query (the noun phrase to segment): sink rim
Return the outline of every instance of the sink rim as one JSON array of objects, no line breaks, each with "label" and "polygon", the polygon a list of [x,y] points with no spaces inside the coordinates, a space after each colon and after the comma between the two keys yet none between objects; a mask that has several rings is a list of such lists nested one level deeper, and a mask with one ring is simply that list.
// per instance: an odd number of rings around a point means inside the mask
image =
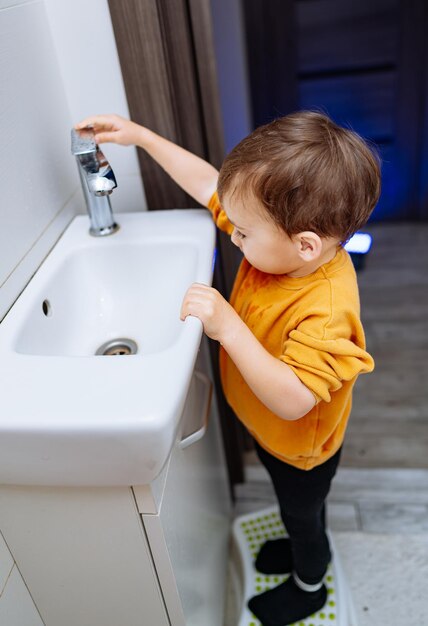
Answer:
[{"label": "sink rim", "polygon": [[[95,358],[91,356],[38,355],[18,353],[13,348],[17,324],[17,306],[24,310],[29,291],[37,289],[41,274],[45,274],[69,246],[76,246],[76,237],[100,247],[105,243],[87,235],[87,216],[76,216],[3,320],[0,326],[0,377],[3,389],[0,400],[0,446],[0,484],[71,485],[121,485],[142,484],[154,479],[161,470],[174,444],[202,333],[202,323],[196,318],[187,318],[178,340],[161,352],[119,359]],[[135,231],[145,229],[148,237],[149,223],[159,230],[174,226],[174,241],[180,235],[197,243],[199,259],[195,273],[195,281],[211,284],[215,243],[215,227],[207,210],[172,209],[164,211],[119,214],[122,228],[111,238],[120,237],[124,241],[128,232],[129,241],[143,235]],[[109,449],[112,471],[100,456],[98,465],[80,450],[92,438],[98,455]],[[55,455],[55,446],[67,448],[67,463],[73,464],[73,450],[76,455],[76,467],[69,467],[66,475],[60,460],[49,462]],[[127,403],[121,405],[118,399],[103,400],[104,388],[97,388],[100,378],[106,390],[113,390],[120,386],[122,394],[128,398]],[[21,468],[9,453],[9,467],[1,455],[13,449],[25,450],[26,468]],[[169,390],[156,399],[156,389],[140,383],[146,377],[159,377],[157,392],[162,384]],[[145,446],[144,437],[150,439],[152,448],[157,447],[150,458],[137,458]],[[91,476],[83,476],[82,465],[92,462]],[[181,356],[180,372],[173,365],[173,356]],[[62,414],[58,419],[59,397],[63,399]],[[129,458],[123,453],[126,446],[130,452]],[[24,393],[13,395],[19,387]]]}]

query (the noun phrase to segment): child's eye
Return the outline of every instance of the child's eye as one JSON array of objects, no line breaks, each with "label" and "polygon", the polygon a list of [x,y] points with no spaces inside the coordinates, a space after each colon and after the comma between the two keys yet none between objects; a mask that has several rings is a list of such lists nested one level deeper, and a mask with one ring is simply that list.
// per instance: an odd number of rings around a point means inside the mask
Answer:
[{"label": "child's eye", "polygon": [[242,233],[242,232],[235,228],[234,233],[236,237],[237,235],[237,237],[242,239],[245,238],[246,235]]}]

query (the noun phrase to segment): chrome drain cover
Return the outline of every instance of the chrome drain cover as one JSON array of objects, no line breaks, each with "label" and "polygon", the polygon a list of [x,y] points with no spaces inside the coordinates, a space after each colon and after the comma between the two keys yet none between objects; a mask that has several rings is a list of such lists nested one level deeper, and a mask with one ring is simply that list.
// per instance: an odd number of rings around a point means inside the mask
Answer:
[{"label": "chrome drain cover", "polygon": [[138,347],[135,341],[127,338],[119,338],[105,342],[99,347],[95,354],[97,355],[112,356],[120,356],[133,355],[138,353]]}]

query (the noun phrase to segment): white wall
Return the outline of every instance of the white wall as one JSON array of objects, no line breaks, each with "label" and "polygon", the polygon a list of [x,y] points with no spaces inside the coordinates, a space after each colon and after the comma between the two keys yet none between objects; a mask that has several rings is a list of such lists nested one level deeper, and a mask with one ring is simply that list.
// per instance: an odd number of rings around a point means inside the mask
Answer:
[{"label": "white wall", "polygon": [[[129,116],[106,0],[93,0],[85,3],[81,0],[0,0],[0,320],[5,314],[39,265],[75,214],[84,210],[76,166],[70,152],[70,130],[74,122],[89,114],[112,111]],[[107,146],[104,151],[112,165],[118,180],[118,188],[111,197],[114,212],[146,209],[135,149]]]},{"label": "white wall", "polygon": [[[117,113],[129,118],[129,113],[107,0],[45,0],[54,45],[56,50],[66,96],[73,123],[89,115],[100,113]],[[104,145],[103,150],[113,167],[118,183],[111,200],[115,212],[143,210],[147,209],[136,152],[134,148],[111,145]]]}]

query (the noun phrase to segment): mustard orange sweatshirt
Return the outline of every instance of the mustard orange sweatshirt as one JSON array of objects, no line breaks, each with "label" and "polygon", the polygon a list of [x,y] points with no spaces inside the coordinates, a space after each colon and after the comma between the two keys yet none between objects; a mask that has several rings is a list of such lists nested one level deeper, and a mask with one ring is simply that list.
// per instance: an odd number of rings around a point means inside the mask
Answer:
[{"label": "mustard orange sweatshirt", "polygon": [[[284,420],[273,413],[255,396],[224,349],[220,348],[220,366],[223,389],[227,400],[237,416],[263,448],[278,458],[298,468],[308,470],[324,462],[334,454],[342,444],[352,404],[352,390],[359,373],[373,371],[374,365],[373,358],[366,352],[364,332],[360,319],[360,307],[356,275],[350,256],[340,247],[335,257],[310,275],[295,278],[284,275],[273,275],[260,272],[243,259],[238,271],[231,296],[230,303],[266,350],[289,366],[315,397],[316,405],[309,413],[295,421]],[[220,205],[216,192],[208,204],[218,227],[231,235],[233,227]]]}]

